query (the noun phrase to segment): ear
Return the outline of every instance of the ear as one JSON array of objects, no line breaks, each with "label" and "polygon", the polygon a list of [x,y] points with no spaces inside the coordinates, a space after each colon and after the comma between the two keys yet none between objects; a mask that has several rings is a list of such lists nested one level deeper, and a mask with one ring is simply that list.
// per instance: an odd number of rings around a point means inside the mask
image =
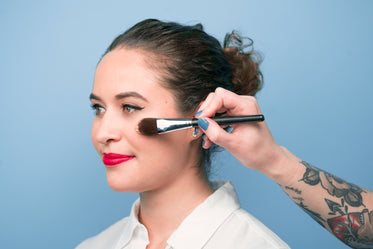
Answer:
[{"label": "ear", "polygon": [[[192,131],[192,136],[194,139],[192,140],[198,140],[203,134],[202,128],[201,130],[199,127],[198,127],[191,129]],[[203,102],[202,100],[198,106],[197,110],[199,110],[202,105],[205,101],[204,99]]]},{"label": "ear", "polygon": [[[198,141],[203,134],[202,128],[201,130],[199,127],[195,127],[195,128],[190,129],[190,141],[193,142]],[[206,100],[204,100],[200,102],[196,111],[198,111],[201,106],[205,101]],[[195,118],[195,112],[192,117],[190,118]]]},{"label": "ear", "polygon": [[191,128],[191,132],[192,140],[198,140],[203,134],[203,132],[201,128],[197,127],[196,127],[192,129]]}]

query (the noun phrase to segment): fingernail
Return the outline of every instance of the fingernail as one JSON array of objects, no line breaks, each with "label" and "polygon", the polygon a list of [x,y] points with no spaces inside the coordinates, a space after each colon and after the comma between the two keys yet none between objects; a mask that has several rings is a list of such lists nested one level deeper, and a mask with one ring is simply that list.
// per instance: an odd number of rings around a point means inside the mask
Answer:
[{"label": "fingernail", "polygon": [[231,133],[234,129],[233,127],[229,126],[225,127],[224,129],[227,133]]},{"label": "fingernail", "polygon": [[202,118],[200,119],[198,119],[198,124],[203,130],[207,130],[209,125],[209,124],[206,119]]},{"label": "fingernail", "polygon": [[196,117],[200,116],[203,111],[204,110],[202,110],[198,111],[195,115],[195,117]]}]

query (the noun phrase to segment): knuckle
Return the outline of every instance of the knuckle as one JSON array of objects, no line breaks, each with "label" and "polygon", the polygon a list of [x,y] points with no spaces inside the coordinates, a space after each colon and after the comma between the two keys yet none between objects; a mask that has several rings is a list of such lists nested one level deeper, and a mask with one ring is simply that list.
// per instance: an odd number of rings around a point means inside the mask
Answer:
[{"label": "knuckle", "polygon": [[248,110],[259,112],[260,112],[258,104],[256,98],[251,96],[245,96],[245,101],[246,105],[245,103],[246,108],[248,108]]},{"label": "knuckle", "polygon": [[252,96],[245,96],[245,97],[247,100],[248,101],[253,104],[256,104],[257,102],[256,98]]},{"label": "knuckle", "polygon": [[225,88],[220,87],[216,88],[215,93],[216,91],[216,94],[220,95],[225,93],[226,90],[224,89]]},{"label": "knuckle", "polygon": [[207,96],[206,100],[213,98],[213,97],[215,93],[214,92],[210,92]]}]

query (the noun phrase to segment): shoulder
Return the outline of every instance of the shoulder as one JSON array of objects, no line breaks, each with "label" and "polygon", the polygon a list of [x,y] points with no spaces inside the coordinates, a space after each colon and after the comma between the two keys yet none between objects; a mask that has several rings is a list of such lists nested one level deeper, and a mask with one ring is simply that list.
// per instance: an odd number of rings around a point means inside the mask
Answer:
[{"label": "shoulder", "polygon": [[[273,232],[257,219],[246,211],[240,208],[233,212],[224,222],[217,231],[216,236],[222,236],[228,245],[225,246],[230,246],[234,245],[234,248],[243,248],[247,249],[251,248],[272,249],[289,249],[289,246],[283,241]],[[224,243],[222,240],[220,243]],[[218,248],[224,248],[223,246]]]},{"label": "shoulder", "polygon": [[114,246],[117,241],[120,237],[124,228],[125,228],[128,223],[129,219],[129,217],[125,217],[112,225],[106,229],[95,236],[87,239],[85,240],[76,247],[76,249],[92,249],[107,248],[111,248],[111,246]]}]

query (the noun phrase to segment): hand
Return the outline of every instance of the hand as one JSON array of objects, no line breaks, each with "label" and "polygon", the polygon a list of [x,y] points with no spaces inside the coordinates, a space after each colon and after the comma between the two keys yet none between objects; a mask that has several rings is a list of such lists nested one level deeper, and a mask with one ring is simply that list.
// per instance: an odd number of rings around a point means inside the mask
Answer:
[{"label": "hand", "polygon": [[213,117],[217,113],[221,113],[226,112],[226,116],[251,115],[262,114],[255,98],[251,96],[241,96],[222,88],[217,88],[215,92],[210,93],[199,109],[202,111],[198,116],[200,126],[206,135],[203,148],[207,149],[214,143],[226,149],[238,160],[245,166],[252,169],[257,170],[267,175],[272,178],[272,174],[277,174],[276,169],[278,169],[278,163],[287,158],[284,153],[283,149],[277,145],[268,128],[266,122],[238,124],[233,125],[234,129],[231,133],[228,133],[215,122],[207,117]]}]

